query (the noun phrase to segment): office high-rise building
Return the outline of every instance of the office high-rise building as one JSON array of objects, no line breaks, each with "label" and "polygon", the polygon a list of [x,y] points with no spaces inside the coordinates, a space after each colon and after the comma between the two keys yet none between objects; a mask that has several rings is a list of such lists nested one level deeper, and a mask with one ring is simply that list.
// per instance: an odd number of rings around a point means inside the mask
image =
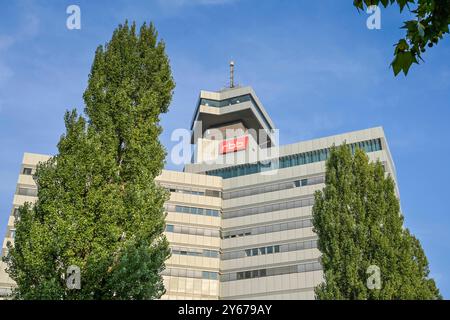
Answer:
[{"label": "office high-rise building", "polygon": [[[382,128],[374,128],[286,145],[279,146],[274,124],[253,90],[249,87],[232,87],[217,92],[201,91],[192,122],[190,142],[195,150],[191,163],[186,164],[183,172],[164,170],[158,178],[159,183],[171,191],[170,200],[166,203],[167,217],[166,235],[173,251],[163,275],[167,292],[162,299],[314,299],[314,286],[323,281],[317,238],[312,229],[311,217],[314,192],[324,187],[325,162],[331,147],[346,142],[354,151],[357,147],[365,150],[372,161],[381,160],[387,173],[396,179],[395,169]],[[16,208],[26,201],[36,201],[36,187],[31,175],[40,161],[44,161],[49,157],[25,153],[22,165],[2,253],[6,255],[6,242],[14,243],[14,224],[17,214]],[[0,294],[5,294],[14,284],[5,273],[3,263],[0,272]]]}]

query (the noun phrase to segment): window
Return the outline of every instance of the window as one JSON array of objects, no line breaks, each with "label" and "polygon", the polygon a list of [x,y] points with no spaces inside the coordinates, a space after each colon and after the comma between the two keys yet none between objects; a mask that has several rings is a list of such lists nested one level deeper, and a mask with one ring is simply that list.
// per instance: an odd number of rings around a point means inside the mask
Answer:
[{"label": "window", "polygon": [[300,207],[312,206],[314,203],[314,198],[305,198],[307,199],[296,200],[260,206],[228,211],[223,212],[222,217],[225,219],[239,217],[247,216],[249,215],[260,214],[268,212],[272,212],[289,209]]},{"label": "window", "polygon": [[212,190],[206,190],[205,193],[206,196],[215,197],[219,197],[221,196],[221,192],[220,191]]},{"label": "window", "polygon": [[277,224],[273,226],[273,232],[277,232],[281,231],[281,224]]},{"label": "window", "polygon": [[212,232],[211,236],[214,237],[219,237],[220,236],[220,232],[217,230],[212,230]]},{"label": "window", "polygon": [[260,255],[268,255],[276,253],[302,250],[304,249],[317,248],[317,240],[308,240],[306,241],[289,243],[278,245],[268,246],[257,248],[252,248],[234,251],[222,253],[222,260],[227,260]]},{"label": "window", "polygon": [[209,272],[209,279],[212,280],[217,280],[218,278],[218,273],[216,272]]},{"label": "window", "polygon": [[240,237],[261,234],[284,231],[287,230],[298,229],[302,228],[311,227],[312,223],[311,219],[304,219],[302,220],[297,220],[291,221],[287,223],[281,223],[277,224],[251,228],[252,229],[237,230],[222,232],[222,238],[225,239],[234,238],[238,236]]},{"label": "window", "polygon": [[295,265],[284,266],[271,268],[267,269],[263,269],[244,271],[239,272],[235,273],[223,274],[220,279],[225,282],[228,281],[240,280],[252,278],[266,277],[271,276],[287,274],[306,272],[316,270],[321,270],[322,268],[319,262],[312,262],[310,263],[306,263]]},{"label": "window", "polygon": [[25,175],[32,175],[32,168],[24,167],[26,168],[23,168],[22,174]]},{"label": "window", "polygon": [[[181,277],[185,277],[187,276],[188,270],[184,269],[178,269],[178,273],[177,276]],[[192,272],[190,269],[189,272]]]},{"label": "window", "polygon": [[166,225],[166,231],[169,232],[179,233],[193,235],[204,236],[215,237],[219,237],[219,231],[217,230],[198,228],[196,228],[185,226]]},{"label": "window", "polygon": [[169,211],[173,211],[183,213],[193,214],[210,216],[219,217],[219,210],[200,208],[175,205],[176,206],[172,205],[168,204],[170,205],[166,205],[166,210]]},{"label": "window", "polygon": [[37,195],[37,189],[35,188],[20,187],[18,190],[18,195],[28,196],[32,197],[36,197]]},{"label": "window", "polygon": [[306,264],[305,269],[306,272],[313,271],[314,269],[314,265],[312,264]]},{"label": "window", "polygon": [[204,254],[206,257],[217,258],[219,257],[219,252],[214,250],[204,250]]},{"label": "window", "polygon": [[195,230],[195,228],[190,228],[186,226],[181,226],[181,233],[185,234],[189,234],[190,229]]},{"label": "window", "polygon": [[213,197],[219,197],[221,196],[220,191],[210,190],[203,190],[194,188],[194,189],[181,186],[165,185],[161,185],[164,187],[168,190],[173,193],[181,193],[193,195],[198,195],[203,196],[205,195]]}]

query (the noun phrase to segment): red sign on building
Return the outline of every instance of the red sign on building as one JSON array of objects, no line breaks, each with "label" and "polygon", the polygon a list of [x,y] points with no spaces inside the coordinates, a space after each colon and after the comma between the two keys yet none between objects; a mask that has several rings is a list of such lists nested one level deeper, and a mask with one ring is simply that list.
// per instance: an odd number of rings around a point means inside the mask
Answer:
[{"label": "red sign on building", "polygon": [[236,138],[222,141],[219,146],[219,153],[222,154],[244,150],[247,148],[248,144],[248,136],[243,136]]}]

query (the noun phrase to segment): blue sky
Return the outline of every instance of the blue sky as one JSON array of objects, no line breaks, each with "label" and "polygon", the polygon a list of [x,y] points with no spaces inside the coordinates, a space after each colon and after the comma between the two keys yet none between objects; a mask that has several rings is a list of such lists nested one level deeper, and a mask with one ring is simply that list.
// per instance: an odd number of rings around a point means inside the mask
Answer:
[{"label": "blue sky", "polygon": [[[389,64],[392,59],[393,45],[403,34],[400,25],[406,14],[399,15],[397,8],[382,9],[382,30],[367,30],[366,25],[367,14],[357,12],[352,6],[352,1],[231,0],[59,1],[0,1],[0,238],[4,236],[23,152],[55,154],[57,141],[63,132],[63,115],[66,109],[83,109],[82,97],[95,48],[109,39],[114,28],[126,19],[139,22],[153,21],[166,44],[177,85],[169,113],[163,116],[163,143],[170,149],[170,134],[174,128],[188,128],[200,89],[216,90],[226,85],[228,80],[228,60],[236,60],[236,79],[239,84],[253,86],[279,130],[282,144],[376,126],[384,126],[396,166],[406,226],[420,239],[430,262],[431,271],[445,297],[450,298],[450,215],[446,200],[449,194],[450,170],[448,164],[450,153],[450,68],[448,64],[450,41],[449,37],[424,55],[425,63],[412,67],[408,77],[393,77]],[[67,30],[66,25],[66,7],[75,3],[81,7],[81,30]],[[177,168],[169,162],[167,168]]]}]

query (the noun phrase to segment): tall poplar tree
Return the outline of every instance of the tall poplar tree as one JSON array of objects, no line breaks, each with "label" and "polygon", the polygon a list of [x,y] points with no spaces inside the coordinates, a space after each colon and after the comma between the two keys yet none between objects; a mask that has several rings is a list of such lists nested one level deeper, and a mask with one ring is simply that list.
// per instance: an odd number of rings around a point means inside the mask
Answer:
[{"label": "tall poplar tree", "polygon": [[[62,136],[58,145],[58,154],[38,167],[35,177],[38,187],[38,199],[35,206],[26,205],[20,208],[20,220],[17,224],[15,244],[10,250],[6,260],[9,266],[8,272],[18,285],[13,295],[18,299],[150,299],[159,298],[165,291],[160,272],[165,268],[164,263],[170,254],[168,243],[163,233],[165,226],[165,214],[163,206],[169,194],[153,180],[161,173],[164,163],[165,151],[160,142],[160,114],[167,112],[172,96],[174,85],[164,42],[158,40],[157,32],[152,24],[142,26],[138,33],[134,23],[130,26],[126,23],[115,30],[110,41],[105,45],[97,48],[89,77],[88,86],[84,94],[86,118],[75,111],[67,112],[65,116],[66,133]],[[65,279],[67,268],[73,265],[79,267],[81,272],[81,289],[68,289]]]},{"label": "tall poplar tree", "polygon": [[441,297],[433,279],[429,279],[429,269],[427,260],[419,241],[403,225],[404,220],[401,213],[393,179],[385,173],[383,166],[380,162],[371,163],[363,150],[357,150],[353,156],[349,146],[345,144],[337,148],[333,147],[329,158],[326,163],[326,184],[324,190],[316,192],[313,210],[313,220],[314,230],[318,236],[318,247],[322,254],[321,260],[324,272],[324,282],[316,288],[316,299],[437,299]]}]

